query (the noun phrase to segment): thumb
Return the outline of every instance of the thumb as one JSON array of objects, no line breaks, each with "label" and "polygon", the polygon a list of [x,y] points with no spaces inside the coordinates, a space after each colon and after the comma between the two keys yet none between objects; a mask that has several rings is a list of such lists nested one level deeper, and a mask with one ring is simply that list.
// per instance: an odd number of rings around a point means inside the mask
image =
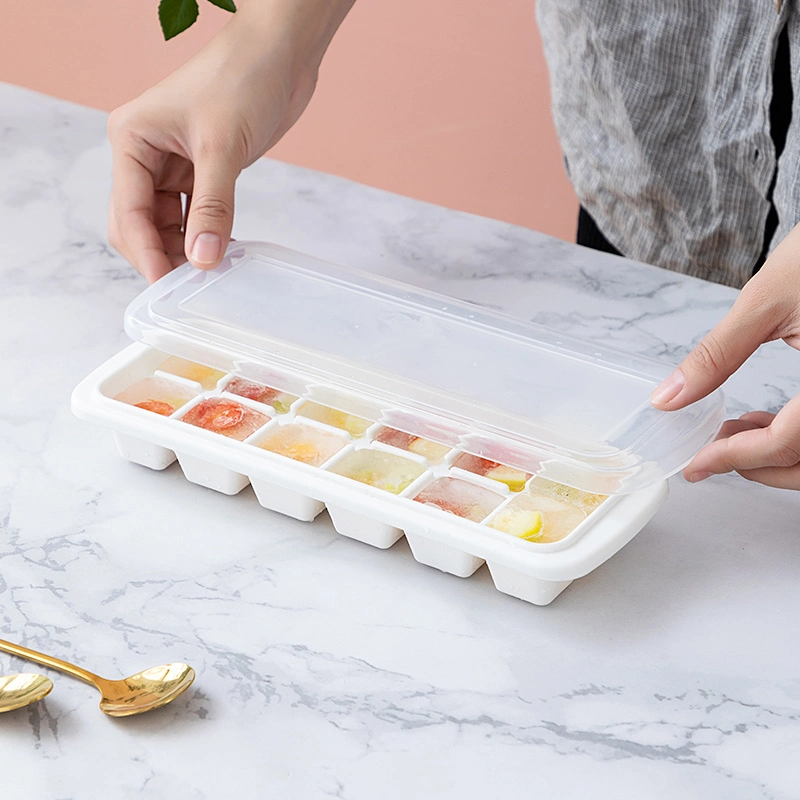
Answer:
[{"label": "thumb", "polygon": [[773,338],[774,320],[768,309],[754,305],[749,296],[743,292],[726,316],[704,338],[689,354],[674,372],[653,391],[650,398],[653,405],[660,410],[670,411],[682,408],[706,396],[723,384],[755,351],[761,344]]},{"label": "thumb", "polygon": [[185,232],[185,253],[192,265],[201,269],[210,269],[218,265],[229,242],[233,223],[235,184],[241,169],[233,159],[217,155],[196,162],[193,190],[190,200]]}]

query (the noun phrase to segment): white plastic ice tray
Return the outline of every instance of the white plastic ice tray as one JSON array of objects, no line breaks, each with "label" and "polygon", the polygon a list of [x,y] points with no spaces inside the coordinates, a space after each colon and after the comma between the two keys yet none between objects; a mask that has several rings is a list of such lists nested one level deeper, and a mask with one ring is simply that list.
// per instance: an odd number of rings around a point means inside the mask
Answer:
[{"label": "white plastic ice tray", "polygon": [[[73,409],[78,416],[112,428],[120,453],[131,461],[160,471],[177,459],[188,480],[231,496],[251,484],[262,507],[310,522],[326,507],[338,533],[380,548],[389,548],[404,534],[417,561],[465,578],[486,562],[497,590],[541,606],[550,603],[571,581],[590,572],[620,549],[647,523],[668,494],[665,479],[631,494],[608,497],[562,540],[548,543],[529,542],[492,528],[489,524],[519,492],[512,492],[502,483],[458,469],[452,465],[460,451],[456,445],[438,466],[419,456],[372,441],[389,409],[364,409],[373,423],[363,436],[355,438],[341,430],[326,428],[342,438],[345,447],[318,468],[255,446],[271,429],[295,421],[325,429],[326,425],[297,416],[304,402],[333,396],[318,384],[306,386],[287,413],[277,414],[270,406],[225,393],[229,373],[212,390],[170,374],[163,377],[186,386],[195,397],[168,417],[113,399],[119,393],[157,371],[168,355],[136,342],[87,377],[73,393]],[[399,496],[329,471],[353,449],[380,449],[415,461],[425,470]],[[454,476],[505,496],[498,508],[479,524],[411,499],[426,485],[441,476]],[[208,397],[227,397],[268,416],[268,422],[241,442],[181,421],[181,416]],[[284,383],[297,390],[299,379],[287,377]]]}]

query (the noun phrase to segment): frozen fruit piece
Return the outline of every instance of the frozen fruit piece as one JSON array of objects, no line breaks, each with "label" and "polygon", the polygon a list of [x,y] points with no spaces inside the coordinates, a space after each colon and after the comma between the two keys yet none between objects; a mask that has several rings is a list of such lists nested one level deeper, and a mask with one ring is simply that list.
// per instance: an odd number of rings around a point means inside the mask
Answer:
[{"label": "frozen fruit piece", "polygon": [[115,396],[116,400],[165,416],[169,416],[196,396],[196,392],[187,387],[164,378],[150,377],[139,381]]},{"label": "frozen fruit piece", "polygon": [[499,464],[486,472],[485,476],[492,479],[507,485],[512,492],[519,492],[524,488],[525,484],[530,477],[530,474],[518,469]]},{"label": "frozen fruit piece", "polygon": [[409,451],[424,457],[432,464],[438,464],[442,462],[444,458],[451,449],[449,446],[440,444],[423,438],[415,437],[408,447]]},{"label": "frozen fruit piece", "polygon": [[371,422],[362,418],[315,402],[310,401],[303,404],[297,411],[297,415],[318,421],[346,431],[356,438],[364,435]]},{"label": "frozen fruit piece", "polygon": [[216,388],[218,382],[226,373],[222,371],[175,356],[171,356],[158,367],[159,370],[199,383],[206,390]]},{"label": "frozen fruit piece", "polygon": [[534,496],[526,493],[515,497],[490,521],[490,527],[533,542],[547,543],[561,540],[586,518],[587,514],[584,510],[550,496]]},{"label": "frozen fruit piece", "polygon": [[467,481],[450,477],[443,477],[435,480],[414,497],[417,502],[433,505],[443,510],[476,522],[480,522],[490,514],[503,500],[503,496],[483,487],[477,486]]},{"label": "frozen fruit piece", "polygon": [[238,403],[221,398],[213,397],[205,399],[190,409],[181,419],[185,422],[210,431],[222,434],[230,438],[242,441],[271,419],[266,415]]},{"label": "frozen fruit piece", "polygon": [[417,463],[401,456],[375,450],[361,449],[347,454],[330,468],[332,472],[395,494],[401,493],[415,480],[426,471],[424,467]]},{"label": "frozen fruit piece", "polygon": [[217,398],[213,398],[202,402],[193,408],[184,416],[183,421],[201,427],[212,430],[225,430],[239,424],[245,417],[245,408],[239,404]]},{"label": "frozen fruit piece", "polygon": [[517,537],[531,541],[537,540],[541,534],[543,523],[541,512],[532,510],[521,510],[509,516],[507,523],[507,532]]},{"label": "frozen fruit piece", "polygon": [[376,441],[423,456],[432,464],[439,464],[451,448],[447,446],[410,434],[388,427],[381,427],[376,436]]},{"label": "frozen fruit piece", "polygon": [[150,399],[135,404],[136,407],[164,416],[168,416],[175,412],[175,408],[168,403]]},{"label": "frozen fruit piece", "polygon": [[531,494],[540,494],[556,498],[589,512],[598,506],[607,499],[606,495],[588,493],[572,487],[537,476],[531,483],[529,487]]},{"label": "frozen fruit piece", "polygon": [[320,466],[346,445],[345,440],[339,435],[322,431],[300,423],[295,423],[278,426],[269,431],[265,437],[258,442],[259,447],[313,466]]},{"label": "frozen fruit piece", "polygon": [[521,470],[467,453],[462,453],[453,461],[453,466],[475,474],[487,477],[507,485],[512,492],[520,492],[531,475]]},{"label": "frozen fruit piece", "polygon": [[220,430],[229,428],[239,424],[243,420],[245,413],[245,408],[235,404],[222,402],[210,408],[206,407],[203,412],[201,424],[205,427],[212,429]]},{"label": "frozen fruit piece", "polygon": [[250,381],[243,378],[235,377],[225,385],[224,390],[230,393],[272,406],[277,413],[286,414],[297,397],[265,385]]},{"label": "frozen fruit piece", "polygon": [[416,437],[410,434],[388,427],[381,427],[375,436],[375,440],[400,449],[407,450],[409,445]]}]

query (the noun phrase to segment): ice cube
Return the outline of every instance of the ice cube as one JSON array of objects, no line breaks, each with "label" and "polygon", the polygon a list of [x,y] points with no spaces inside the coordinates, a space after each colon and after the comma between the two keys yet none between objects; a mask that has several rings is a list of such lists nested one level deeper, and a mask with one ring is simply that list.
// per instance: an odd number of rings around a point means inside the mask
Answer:
[{"label": "ice cube", "polygon": [[502,495],[458,478],[442,477],[435,480],[414,497],[415,501],[433,505],[443,510],[476,522],[480,522],[490,514],[504,499]]},{"label": "ice cube", "polygon": [[562,501],[554,497],[539,495],[531,495],[526,492],[511,499],[508,505],[489,523],[490,527],[533,542],[546,543],[559,541],[573,531],[587,516],[587,512],[583,509]]},{"label": "ice cube", "polygon": [[606,495],[588,493],[538,476],[532,480],[529,488],[530,494],[552,497],[582,509],[589,513],[607,499]]},{"label": "ice cube", "polygon": [[388,427],[382,427],[377,433],[375,440],[385,444],[423,456],[432,464],[439,464],[450,450],[449,446],[440,444],[429,440]]},{"label": "ice cube", "polygon": [[301,423],[291,423],[276,427],[269,431],[266,436],[257,443],[259,447],[313,466],[320,466],[345,446],[346,442],[341,435],[320,430]]},{"label": "ice cube", "polygon": [[233,377],[224,387],[226,392],[272,406],[277,413],[284,414],[288,412],[293,402],[299,398],[274,388],[238,377]]},{"label": "ice cube", "polygon": [[356,438],[363,436],[371,422],[362,418],[312,401],[304,402],[296,412],[297,416],[305,417],[346,431]]},{"label": "ice cube", "polygon": [[139,381],[115,396],[114,399],[165,416],[169,416],[196,396],[196,392],[185,386],[163,378],[149,377]]},{"label": "ice cube", "polygon": [[270,417],[254,410],[242,404],[219,397],[206,398],[187,411],[181,420],[201,428],[221,434],[239,441],[243,440],[269,421]]},{"label": "ice cube", "polygon": [[216,369],[175,356],[171,356],[157,368],[162,371],[199,383],[205,390],[215,389],[219,380],[227,373]]},{"label": "ice cube", "polygon": [[531,475],[521,470],[467,453],[460,453],[452,465],[475,474],[487,477],[507,485],[512,492],[520,492]]},{"label": "ice cube", "polygon": [[330,468],[331,472],[348,477],[365,484],[376,487],[398,495],[426,471],[425,467],[416,462],[399,455],[368,449],[360,449],[347,454]]}]

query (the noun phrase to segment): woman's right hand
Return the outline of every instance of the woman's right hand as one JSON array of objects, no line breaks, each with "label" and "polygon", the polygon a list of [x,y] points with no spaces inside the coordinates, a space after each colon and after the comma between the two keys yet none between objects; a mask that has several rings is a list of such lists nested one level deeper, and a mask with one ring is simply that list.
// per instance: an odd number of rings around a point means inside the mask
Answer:
[{"label": "woman's right hand", "polygon": [[[677,370],[654,391],[651,400],[657,408],[668,411],[680,409],[707,395],[721,385],[763,344],[781,339],[793,348],[800,350],[800,224],[770,254],[765,264],[744,287],[732,308],[723,319],[687,356]],[[702,449],[682,472],[691,483],[704,480],[712,475],[736,471],[746,479],[775,487],[800,490],[800,393],[776,413],[765,411],[750,411],[738,419],[725,422],[716,440]]]},{"label": "woman's right hand", "polygon": [[329,42],[354,0],[245,0],[229,23],[200,53],[143,95],[111,112],[108,125],[113,157],[113,182],[109,213],[109,242],[151,283],[187,260],[202,270],[218,265],[230,239],[233,221],[235,183],[240,172],[276,144],[302,114],[314,91],[319,65]]}]

